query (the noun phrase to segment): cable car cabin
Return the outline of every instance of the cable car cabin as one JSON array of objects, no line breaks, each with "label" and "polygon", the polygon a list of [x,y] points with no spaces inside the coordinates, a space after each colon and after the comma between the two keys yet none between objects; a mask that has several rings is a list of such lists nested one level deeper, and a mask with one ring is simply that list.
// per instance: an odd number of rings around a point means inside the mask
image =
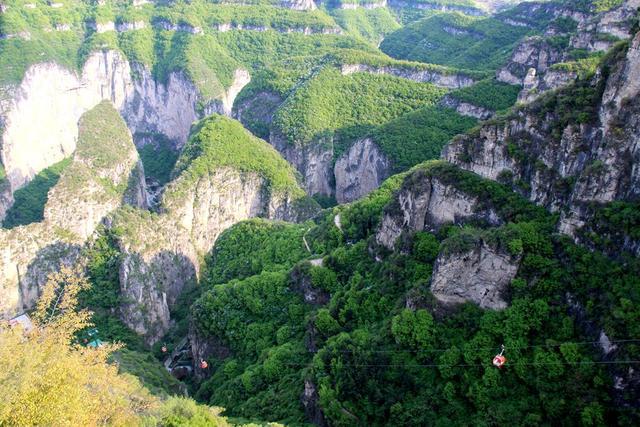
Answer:
[{"label": "cable car cabin", "polygon": [[502,368],[506,362],[507,360],[505,356],[503,354],[505,350],[505,347],[503,343],[501,346],[501,352],[494,357],[492,362],[494,366],[498,368]]},{"label": "cable car cabin", "polygon": [[208,368],[208,364],[205,360],[201,360],[200,363],[200,368],[202,369],[206,369]]},{"label": "cable car cabin", "polygon": [[501,354],[497,355],[493,358],[493,365],[497,367],[498,368],[502,368],[506,362],[506,357]]}]

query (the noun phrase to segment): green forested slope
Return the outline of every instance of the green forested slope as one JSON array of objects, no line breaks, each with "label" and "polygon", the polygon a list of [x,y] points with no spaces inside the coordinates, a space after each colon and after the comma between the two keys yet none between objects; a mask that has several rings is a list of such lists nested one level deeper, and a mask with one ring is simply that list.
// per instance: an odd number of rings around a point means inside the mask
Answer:
[{"label": "green forested slope", "polygon": [[[611,373],[607,364],[600,364],[600,351],[589,343],[594,340],[572,314],[567,292],[586,309],[585,314],[615,340],[635,336],[640,332],[634,322],[639,313],[630,302],[638,300],[638,263],[620,264],[585,250],[552,233],[555,218],[499,185],[437,161],[420,166],[407,177],[394,177],[380,189],[359,202],[327,212],[306,236],[315,251],[325,255],[322,268],[303,263],[287,271],[267,272],[221,285],[211,285],[193,307],[195,327],[203,334],[213,337],[233,352],[231,357],[214,363],[213,375],[203,383],[197,397],[228,408],[227,413],[240,416],[257,415],[294,424],[304,422],[304,408],[299,401],[307,383],[317,386],[319,406],[330,425],[382,424],[458,425],[473,421],[482,424],[531,424],[558,423],[592,425],[612,422],[629,423],[634,411],[614,405],[610,399]],[[396,252],[374,255],[370,251],[374,231],[383,207],[388,205],[394,188],[410,184],[417,174],[432,175],[499,208],[509,224],[493,229],[446,227],[436,234],[421,232],[406,236]],[[502,311],[483,310],[470,303],[443,311],[429,293],[429,280],[438,251],[461,251],[471,239],[492,239],[522,258],[522,265],[511,287],[510,307]],[[635,343],[621,344],[617,360],[634,360],[639,354]],[[504,342],[509,365],[500,371],[491,365],[491,360]],[[245,259],[245,253],[239,250],[236,259],[228,255],[216,268]],[[302,295],[311,290],[321,297],[306,305]],[[279,248],[277,230],[272,241],[261,236],[265,246]],[[340,212],[342,231],[334,226],[334,215]],[[253,235],[252,224],[240,224],[245,234]]]}]

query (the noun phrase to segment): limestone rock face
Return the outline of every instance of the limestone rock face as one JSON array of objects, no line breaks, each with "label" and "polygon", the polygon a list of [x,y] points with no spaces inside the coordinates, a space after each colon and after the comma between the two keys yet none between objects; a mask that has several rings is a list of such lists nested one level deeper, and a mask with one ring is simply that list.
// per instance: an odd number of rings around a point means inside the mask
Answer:
[{"label": "limestone rock face", "polygon": [[282,7],[288,8],[294,10],[314,10],[318,8],[313,0],[280,0],[279,4]]},{"label": "limestone rock face", "polygon": [[[443,158],[489,179],[506,179],[511,183],[519,182],[520,191],[532,201],[555,211],[562,211],[559,230],[575,237],[577,229],[584,226],[590,215],[590,206],[618,200],[634,201],[640,199],[640,152],[637,142],[640,138],[640,100],[640,36],[636,36],[625,53],[609,67],[608,74],[599,76],[589,84],[599,97],[595,106],[598,112],[594,119],[579,125],[572,121],[558,128],[559,118],[553,113],[540,114],[537,103],[522,108],[505,120],[484,125],[477,134],[455,138],[443,151]],[[639,247],[634,242],[626,242],[625,248]]]},{"label": "limestone rock face", "polygon": [[511,281],[515,278],[520,260],[491,247],[481,240],[472,250],[463,253],[449,254],[440,253],[435,264],[431,284],[431,291],[438,301],[447,304],[457,304],[471,301],[486,309],[500,310],[508,307],[504,295]]},{"label": "limestone rock face", "polygon": [[485,120],[490,118],[494,116],[495,112],[485,108],[462,101],[450,95],[445,95],[440,102],[440,105],[444,107],[453,109],[460,114],[464,116],[472,117],[476,118],[480,120]]},{"label": "limestone rock face", "polygon": [[[81,129],[77,148],[72,162],[62,173],[58,182],[49,192],[42,222],[0,231],[0,317],[5,317],[32,308],[49,273],[58,270],[61,265],[70,265],[77,261],[86,240],[105,217],[124,203],[127,199],[138,207],[145,207],[146,196],[126,198],[126,194],[140,194],[144,181],[144,176],[132,138],[125,124],[113,107],[105,101],[83,116],[80,123]],[[105,136],[115,149],[107,154],[101,149]]]},{"label": "limestone rock face", "polygon": [[198,117],[196,110],[196,105],[198,98],[198,92],[195,86],[181,73],[176,72],[169,74],[166,84],[156,82],[146,68],[135,64],[134,69],[138,77],[133,83],[134,87],[126,105],[121,111],[133,135],[140,133],[159,133],[164,135],[173,142],[176,148],[181,148],[187,139],[191,125]]},{"label": "limestone rock face", "polygon": [[[596,15],[579,23],[577,30],[570,40],[570,47],[576,49],[586,49],[593,52],[598,51],[604,51],[610,48],[615,42],[615,38],[626,39],[633,35],[631,30],[637,9],[640,5],[640,0],[625,0],[618,6],[609,10]],[[604,35],[613,36],[613,39],[601,36]]]},{"label": "limestone rock face", "polygon": [[[547,91],[564,87],[575,81],[578,76],[577,72],[552,66],[559,63],[573,60],[572,54],[575,49],[585,49],[592,52],[609,50],[617,39],[629,39],[632,35],[632,26],[637,8],[640,4],[640,0],[628,0],[608,11],[595,14],[589,14],[571,9],[568,5],[547,5],[554,16],[573,19],[577,24],[577,30],[564,34],[561,29],[549,28],[544,36],[528,37],[519,43],[506,65],[495,74],[498,80],[511,84],[524,86],[518,97],[519,102],[531,102]],[[558,44],[554,37],[559,35],[571,38],[568,45]]]},{"label": "limestone rock face", "polygon": [[522,85],[529,69],[534,69],[538,75],[545,73],[550,66],[561,61],[563,52],[561,48],[551,45],[548,41],[541,37],[533,37],[526,39],[517,46],[506,66],[499,70],[497,74],[497,79],[503,82],[516,85]]},{"label": "limestone rock face", "polygon": [[458,73],[445,73],[441,71],[433,70],[423,70],[389,66],[378,67],[365,64],[347,64],[342,66],[341,71],[342,75],[348,75],[357,72],[364,72],[374,74],[386,74],[418,82],[431,83],[437,86],[454,89],[469,86],[473,84],[474,80],[470,77],[464,74]]},{"label": "limestone rock face", "polygon": [[[203,120],[178,161],[176,168],[177,175],[165,188],[157,213],[124,207],[114,214],[111,227],[120,231],[117,243],[122,254],[119,277],[124,303],[121,308],[122,320],[151,343],[161,338],[171,325],[170,310],[181,293],[197,284],[203,258],[213,247],[219,235],[237,222],[255,217],[292,221],[307,219],[315,213],[313,202],[309,205],[307,197],[297,184],[295,170],[266,143],[250,134],[238,123],[226,118],[215,116]],[[238,145],[244,150],[262,153],[265,162],[270,162],[270,169],[280,181],[280,188],[270,180],[274,177],[260,168],[252,169],[245,164],[219,164],[220,146],[231,156]],[[228,139],[212,140],[214,132],[222,132]]]},{"label": "limestone rock face", "polygon": [[83,113],[92,108],[104,99],[111,101],[118,109],[123,108],[126,98],[132,93],[133,87],[131,82],[129,65],[117,52],[96,52],[89,57],[80,76],[54,63],[37,64],[29,68],[22,82],[2,105],[3,126],[1,156],[12,191],[19,189],[32,179],[38,172],[72,154],[75,149],[78,136],[77,123]]},{"label": "limestone rock face", "polygon": [[150,215],[144,211],[125,210],[117,213],[113,226],[124,227],[128,230],[119,243],[123,256],[119,275],[121,291],[127,302],[122,308],[123,321],[150,342],[154,342],[164,334],[170,325],[169,310],[183,291],[196,284],[200,269],[201,257],[210,250],[221,233],[237,222],[256,216],[284,220],[297,220],[293,198],[286,194],[268,194],[266,181],[256,173],[240,172],[231,168],[222,168],[187,185],[186,178],[179,178],[170,184],[164,194],[159,215]]},{"label": "limestone rock face", "polygon": [[303,178],[305,189],[310,195],[319,194],[329,196],[334,196],[333,155],[333,139],[316,141],[302,146],[289,143],[285,137],[276,131],[271,131],[269,141],[282,155],[287,160],[299,171]]},{"label": "limestone rock face", "polygon": [[[92,52],[79,74],[54,63],[39,63],[29,68],[19,86],[5,89],[9,95],[0,104],[0,123],[3,123],[0,148],[0,156],[7,175],[8,186],[0,187],[0,221],[13,201],[12,194],[31,180],[37,173],[71,155],[75,150],[78,137],[77,123],[81,115],[103,100],[108,100],[120,111],[132,133],[161,133],[172,141],[176,148],[180,148],[186,141],[192,123],[199,118],[197,107],[200,95],[194,84],[181,73],[176,72],[169,74],[166,85],[154,80],[149,70],[139,65],[132,66],[137,79],[132,79],[132,68],[124,57],[117,51]],[[251,80],[246,70],[237,69],[232,86],[221,95],[220,99],[212,101],[210,109],[229,115],[237,93]]]},{"label": "limestone rock face", "polygon": [[382,221],[376,236],[377,242],[389,249],[393,249],[396,241],[402,232],[429,231],[434,231],[443,225],[449,223],[460,223],[472,219],[484,220],[490,224],[497,225],[502,222],[493,210],[481,207],[478,198],[465,193],[435,176],[430,176],[419,170],[413,172],[410,180],[406,180],[402,187],[396,194],[392,203],[385,210]]},{"label": "limestone rock face", "polygon": [[390,165],[388,160],[374,142],[371,139],[367,138],[356,142],[342,157],[340,157],[336,162],[334,170],[336,187],[336,200],[340,203],[347,203],[358,199],[379,187],[382,182],[390,175]]}]

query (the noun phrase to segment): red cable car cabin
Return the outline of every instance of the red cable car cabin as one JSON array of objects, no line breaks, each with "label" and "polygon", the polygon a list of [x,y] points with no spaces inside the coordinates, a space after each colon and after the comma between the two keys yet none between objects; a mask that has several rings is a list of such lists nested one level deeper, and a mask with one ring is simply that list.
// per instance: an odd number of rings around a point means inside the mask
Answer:
[{"label": "red cable car cabin", "polygon": [[205,360],[201,360],[200,365],[201,369],[206,369],[208,368],[208,364]]},{"label": "red cable car cabin", "polygon": [[500,354],[498,355],[496,355],[493,359],[493,365],[499,368],[503,368],[502,367],[506,362],[506,357]]}]

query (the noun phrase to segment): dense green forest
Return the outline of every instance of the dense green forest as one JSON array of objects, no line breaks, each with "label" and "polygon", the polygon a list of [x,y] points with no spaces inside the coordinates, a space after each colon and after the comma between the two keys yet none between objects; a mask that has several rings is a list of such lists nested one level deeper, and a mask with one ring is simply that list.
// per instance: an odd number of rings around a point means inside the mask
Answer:
[{"label": "dense green forest", "polygon": [[[294,239],[283,240],[281,226],[266,234],[264,222],[241,223],[227,232],[220,240],[225,256],[213,256],[210,266],[218,272],[248,260],[248,251],[240,245],[234,255],[228,240],[259,243],[261,254],[252,253],[250,262],[265,265],[264,272],[252,267],[225,284],[219,273],[210,274],[204,284],[205,292],[192,307],[196,328],[230,350],[234,356],[214,362],[213,376],[202,384],[197,397],[228,408],[228,414],[243,416],[259,414],[264,418],[300,424],[305,418],[299,399],[308,381],[318,386],[318,403],[330,424],[451,425],[473,419],[482,424],[539,424],[553,420],[571,425],[577,423],[596,426],[616,419],[623,424],[630,422],[632,413],[611,404],[608,389],[611,381],[609,367],[598,363],[598,353],[584,324],[570,314],[576,300],[613,341],[640,333],[632,321],[640,314],[630,302],[638,300],[638,263],[632,259],[623,265],[581,248],[552,233],[557,218],[519,198],[507,188],[442,163],[426,163],[405,177],[397,176],[360,202],[326,211],[306,237],[314,251],[323,255],[323,266],[311,266],[304,251],[292,252],[290,244],[299,245]],[[405,236],[395,252],[371,251],[375,229],[384,208],[391,209],[394,188],[410,186],[423,175],[435,176],[497,208],[507,224],[499,228],[444,227],[435,234],[421,232]],[[428,291],[434,261],[440,251],[462,252],[479,240],[496,244],[522,258],[521,268],[512,284],[510,307],[502,311],[483,310],[470,303],[451,309],[440,308]],[[512,364],[500,371],[489,363],[503,342]],[[639,349],[635,343],[621,344],[622,359],[637,359]],[[342,231],[334,225],[334,215],[341,214]],[[288,261],[277,255],[281,251],[292,254]],[[309,293],[317,296],[311,303],[304,303]]]},{"label": "dense green forest", "polygon": [[[0,163],[0,202],[8,195],[14,198],[0,229],[0,279],[16,280],[16,307],[34,317],[35,333],[26,336],[0,323],[0,360],[9,367],[0,378],[10,392],[0,399],[0,425],[90,425],[225,426],[229,425],[434,426],[639,425],[637,364],[640,359],[640,260],[620,247],[636,251],[640,236],[640,205],[633,191],[616,201],[600,202],[597,197],[545,208],[532,202],[554,192],[568,198],[582,176],[572,171],[586,163],[584,183],[616,168],[635,180],[637,155],[624,139],[637,128],[633,98],[602,102],[609,76],[636,75],[616,68],[634,45],[624,40],[605,52],[625,27],[593,20],[594,38],[586,48],[576,48],[578,21],[622,5],[622,0],[584,0],[507,5],[475,0],[418,0],[412,1],[330,0],[304,4],[287,0],[180,0],[167,2],[7,0],[0,22],[0,94],[9,111],[21,102],[19,84],[33,63],[56,62],[78,76],[91,53],[114,49],[131,63],[132,86],[168,83],[171,72],[187,79],[196,117],[186,138],[177,142],[144,126],[138,93],[119,113],[106,99],[81,117],[74,161],[69,157],[37,173],[29,183],[12,193]],[[336,205],[335,194],[307,195],[305,172],[331,171],[336,161],[362,138],[370,138],[384,155],[386,179],[378,188],[352,203]],[[89,173],[107,193],[119,195],[83,241],[51,240],[26,262],[36,238],[74,234],[43,222],[48,193],[61,183],[78,200],[92,196],[84,185]],[[527,36],[543,37],[563,54],[548,69],[576,79],[525,104],[516,103],[522,87],[501,82],[494,76]],[[485,260],[492,260],[490,275],[514,269],[494,310],[462,296],[453,304],[437,297],[434,281],[448,267],[455,283],[464,274],[482,278]],[[129,149],[135,158],[125,120],[129,122],[154,206],[128,200],[127,191],[138,174],[114,187],[108,167]],[[603,136],[602,157],[587,164],[584,145],[565,152],[562,166],[547,166],[544,149]],[[490,110],[493,117],[485,122],[443,106],[453,99]],[[558,232],[578,207],[589,219],[570,236]],[[326,159],[302,158],[315,143],[332,148]],[[155,86],[152,101],[171,110],[173,97]],[[446,145],[460,143],[455,165],[439,159]],[[213,103],[231,97],[230,117],[211,113]],[[622,111],[607,129],[600,122],[619,102]],[[248,71],[250,82],[229,91],[239,70]],[[507,363],[499,369],[491,361],[503,348]],[[103,345],[94,349],[84,339],[91,330]],[[536,122],[528,139],[518,121]],[[337,193],[335,176],[327,177],[328,192]],[[493,152],[485,153],[485,140],[495,136]],[[68,259],[50,249],[69,246]],[[465,271],[459,266],[476,257],[479,261]],[[14,296],[1,282],[2,300]],[[473,159],[479,153],[488,158],[486,167]],[[350,171],[373,158],[353,160]],[[12,123],[2,114],[0,132]],[[259,180],[260,191],[243,191]],[[549,187],[535,188],[532,175]],[[462,167],[496,178],[488,180]],[[13,239],[24,242],[15,253]],[[383,237],[398,234],[390,245]],[[295,218],[293,223],[268,218]]]}]

